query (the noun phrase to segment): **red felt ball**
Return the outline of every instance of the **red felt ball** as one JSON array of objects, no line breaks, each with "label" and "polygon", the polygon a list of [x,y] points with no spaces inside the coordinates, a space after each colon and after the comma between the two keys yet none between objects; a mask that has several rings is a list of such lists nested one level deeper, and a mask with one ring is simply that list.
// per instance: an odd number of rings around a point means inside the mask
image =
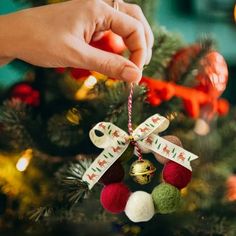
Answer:
[{"label": "red felt ball", "polygon": [[127,201],[130,195],[130,191],[126,185],[122,183],[113,183],[103,187],[100,197],[100,201],[103,207],[108,211],[115,214],[118,213],[120,213],[124,211]]},{"label": "red felt ball", "polygon": [[187,185],[190,181],[192,176],[192,172],[191,171],[175,162],[171,161],[170,161],[166,163],[163,169],[162,175],[165,182],[170,184],[178,188],[179,189],[181,189],[187,186]]},{"label": "red felt ball", "polygon": [[104,183],[102,184],[107,185],[113,183],[121,182],[123,179],[125,174],[124,169],[122,165],[119,161],[116,161],[105,173],[100,179],[99,182]]}]

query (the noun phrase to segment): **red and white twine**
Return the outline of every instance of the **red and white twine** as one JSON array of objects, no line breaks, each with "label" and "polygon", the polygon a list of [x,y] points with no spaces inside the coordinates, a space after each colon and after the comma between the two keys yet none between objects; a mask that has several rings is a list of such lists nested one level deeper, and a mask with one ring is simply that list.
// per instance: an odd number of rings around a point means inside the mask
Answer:
[{"label": "red and white twine", "polygon": [[130,136],[131,144],[135,146],[136,152],[138,156],[138,160],[142,161],[142,154],[137,142],[135,141],[134,140],[133,135],[132,137],[133,132],[132,121],[132,101],[134,90],[134,85],[132,82],[130,85],[130,93],[128,97],[128,132]]}]

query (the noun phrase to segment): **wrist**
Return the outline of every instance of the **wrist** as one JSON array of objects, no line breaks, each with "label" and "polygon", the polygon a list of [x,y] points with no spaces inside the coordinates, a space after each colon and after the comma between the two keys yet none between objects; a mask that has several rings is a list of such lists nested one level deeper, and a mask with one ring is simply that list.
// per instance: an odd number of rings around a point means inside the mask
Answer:
[{"label": "wrist", "polygon": [[17,22],[17,18],[14,15],[18,13],[12,13],[14,14],[2,15],[0,17],[0,65],[2,61],[2,65],[3,64],[8,62],[16,58],[16,53],[18,45],[18,41],[17,37],[18,31],[20,28]]}]

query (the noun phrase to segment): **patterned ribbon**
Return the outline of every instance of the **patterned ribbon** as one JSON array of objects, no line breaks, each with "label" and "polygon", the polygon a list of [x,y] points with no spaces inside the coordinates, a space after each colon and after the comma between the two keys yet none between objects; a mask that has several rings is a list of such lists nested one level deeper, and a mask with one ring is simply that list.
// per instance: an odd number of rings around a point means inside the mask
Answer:
[{"label": "patterned ribbon", "polygon": [[181,147],[174,144],[160,137],[158,134],[159,133],[167,129],[169,125],[169,120],[158,114],[156,114],[150,117],[136,128],[132,133],[132,139],[129,134],[113,124],[108,122],[101,122],[96,125],[89,133],[91,141],[98,147],[104,149],[102,153],[98,156],[84,174],[82,180],[88,184],[90,190],[98,181],[102,176],[112,165],[125,151],[129,145],[132,140],[135,141],[141,149],[149,150],[151,152],[157,153],[168,159],[173,161],[181,165],[190,170],[192,170],[189,162],[199,157],[192,153],[187,151]]}]

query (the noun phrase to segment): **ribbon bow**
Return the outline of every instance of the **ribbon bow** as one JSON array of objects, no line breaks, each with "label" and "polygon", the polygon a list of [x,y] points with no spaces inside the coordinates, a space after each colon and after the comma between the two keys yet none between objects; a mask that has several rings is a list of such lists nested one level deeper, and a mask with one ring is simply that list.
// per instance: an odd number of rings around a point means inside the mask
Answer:
[{"label": "ribbon bow", "polygon": [[168,159],[173,161],[181,165],[190,170],[192,170],[189,162],[199,157],[187,151],[181,147],[174,144],[158,136],[158,132],[159,133],[167,129],[169,125],[169,120],[159,114],[155,114],[147,119],[134,130],[131,136],[121,129],[113,124],[108,122],[100,122],[90,131],[89,136],[94,145],[105,150],[98,156],[84,174],[82,180],[88,184],[90,190],[98,181],[102,176],[112,165],[124,152],[132,141],[137,142],[142,151],[142,149],[157,153],[163,156]]}]

